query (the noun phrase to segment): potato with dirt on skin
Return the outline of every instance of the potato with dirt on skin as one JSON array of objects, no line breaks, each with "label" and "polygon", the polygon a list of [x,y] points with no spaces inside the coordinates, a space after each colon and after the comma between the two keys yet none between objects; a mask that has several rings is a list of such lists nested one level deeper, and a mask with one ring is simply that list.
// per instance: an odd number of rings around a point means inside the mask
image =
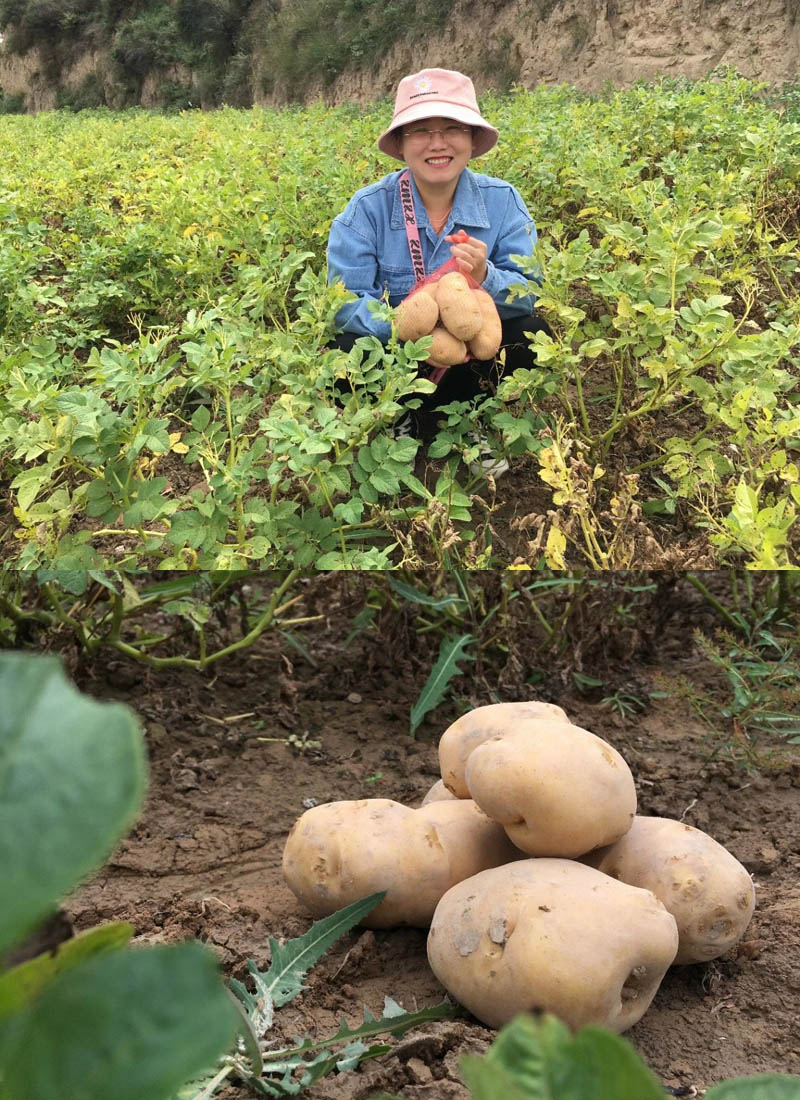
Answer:
[{"label": "potato with dirt on skin", "polygon": [[483,325],[483,317],[478,300],[474,291],[463,274],[456,272],[451,272],[438,279],[436,299],[442,324],[454,336],[463,341],[468,341],[477,335]]},{"label": "potato with dirt on skin", "polygon": [[502,341],[502,323],[495,302],[487,292],[480,288],[474,291],[481,310],[482,322],[480,330],[468,341],[468,350],[471,356],[479,360],[485,361],[493,358],[498,354]]},{"label": "potato with dirt on skin", "polygon": [[651,891],[676,919],[680,940],[675,964],[706,962],[725,953],[741,939],[751,919],[755,905],[755,892],[749,873],[729,851],[703,831],[676,820],[657,817],[637,816],[628,832],[614,844],[589,854],[584,861],[619,881]]},{"label": "potato with dirt on skin", "polygon": [[452,366],[465,361],[467,350],[465,342],[457,338],[441,325],[437,325],[432,332],[432,342],[429,357],[432,362],[447,366]]},{"label": "potato with dirt on skin", "polygon": [[624,759],[612,746],[591,732],[558,719],[519,722],[512,731],[480,744],[468,757],[465,771],[466,785],[471,796],[489,817],[503,825],[513,844],[530,855],[575,858],[601,846],[616,842],[631,827],[637,804],[634,779]]},{"label": "potato with dirt on skin", "polygon": [[283,854],[283,873],[286,884],[315,917],[325,916],[372,893],[386,891],[386,898],[360,922],[369,928],[388,928],[405,925],[427,927],[440,897],[454,884],[483,870],[520,857],[501,827],[490,821],[471,800],[439,801],[415,810],[387,798],[325,803],[305,812],[290,831]]},{"label": "potato with dirt on skin", "polygon": [[616,881],[591,868],[570,860],[544,858],[523,860],[485,871],[452,887],[437,905],[428,936],[428,960],[435,975],[453,998],[489,1027],[500,1028],[519,1012],[551,1011],[573,1029],[596,1024],[621,1033],[638,1021],[647,1009],[677,951],[678,935],[675,920],[652,893]]},{"label": "potato with dirt on skin", "polygon": [[401,341],[415,341],[432,332],[437,323],[439,315],[438,307],[433,297],[423,289],[412,294],[399,304],[396,310],[397,332],[397,338]]},{"label": "potato with dirt on skin", "polygon": [[465,779],[466,761],[473,750],[486,741],[511,730],[521,721],[537,719],[557,719],[570,722],[562,708],[550,703],[532,700],[532,701],[496,703],[477,707],[463,715],[450,725],[441,736],[438,749],[441,776],[444,784],[458,798],[470,798]]}]

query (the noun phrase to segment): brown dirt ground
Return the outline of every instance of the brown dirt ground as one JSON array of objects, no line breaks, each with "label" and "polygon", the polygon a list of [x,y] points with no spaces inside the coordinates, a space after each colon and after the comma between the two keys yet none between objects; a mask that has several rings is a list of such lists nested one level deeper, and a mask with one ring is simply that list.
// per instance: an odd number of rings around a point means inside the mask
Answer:
[{"label": "brown dirt ground", "polygon": [[[167,676],[117,659],[98,660],[76,676],[83,691],[131,703],[143,719],[152,766],[149,798],[139,822],[105,868],[66,902],[63,912],[75,932],[112,918],[132,921],[139,942],[170,942],[192,935],[214,947],[226,975],[244,979],[248,957],[265,969],[269,962],[268,936],[293,937],[309,928],[310,919],[282,881],[280,866],[284,839],[306,802],[381,796],[415,805],[438,776],[436,742],[444,727],[466,708],[491,701],[478,681],[467,684],[466,696],[433,712],[412,741],[408,733],[408,712],[421,686],[411,661],[356,644],[340,655],[336,624],[310,639],[314,663],[266,641],[212,671]],[[757,912],[740,946],[711,964],[672,968],[646,1016],[626,1035],[675,1095],[695,1096],[720,1079],[768,1071],[800,1074],[800,1035],[796,1029],[800,999],[800,757],[750,773],[723,759],[709,759],[705,730],[677,699],[656,700],[641,717],[624,723],[601,705],[551,685],[539,695],[562,705],[576,722],[606,738],[622,752],[636,776],[641,812],[676,817],[709,832],[732,851],[751,872],[757,889]],[[353,931],[311,973],[307,990],[279,1013],[279,1033],[323,1035],[336,1029],[341,1014],[357,1023],[364,1004],[377,1013],[387,993],[409,1010],[438,1003],[444,993],[427,966],[423,930]],[[401,1039],[392,1054],[357,1071],[321,1082],[308,1091],[309,1100],[361,1100],[387,1090],[414,1100],[467,1098],[457,1067],[462,1053],[485,1050],[494,1034],[469,1017],[428,1026]],[[661,649],[661,659],[628,670],[635,682],[654,687],[658,673],[696,675],[699,660],[685,640],[691,631],[679,615]],[[321,749],[302,753],[263,738],[306,733],[322,741]],[[223,1100],[246,1100],[242,1087],[223,1091]]]}]

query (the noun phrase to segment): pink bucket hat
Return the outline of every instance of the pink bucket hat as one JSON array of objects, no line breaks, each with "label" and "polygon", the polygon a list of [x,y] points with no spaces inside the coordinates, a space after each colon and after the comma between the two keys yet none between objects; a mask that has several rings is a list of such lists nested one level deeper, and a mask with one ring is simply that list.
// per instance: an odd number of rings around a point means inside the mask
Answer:
[{"label": "pink bucket hat", "polygon": [[474,137],[473,156],[480,156],[492,148],[498,140],[498,131],[480,115],[473,83],[470,78],[456,71],[437,68],[430,68],[403,78],[398,85],[392,124],[378,139],[378,148],[388,155],[402,161],[394,135],[396,129],[424,119],[438,116],[478,128]]}]

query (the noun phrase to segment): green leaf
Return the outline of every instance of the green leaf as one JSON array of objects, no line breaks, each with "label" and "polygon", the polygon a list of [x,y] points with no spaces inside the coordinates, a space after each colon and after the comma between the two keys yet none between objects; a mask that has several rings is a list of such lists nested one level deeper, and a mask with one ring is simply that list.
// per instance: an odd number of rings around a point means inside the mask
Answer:
[{"label": "green leaf", "polygon": [[[483,1059],[465,1058],[461,1065],[468,1083],[476,1082],[475,1100],[493,1100],[507,1092],[491,1092],[492,1076],[505,1074],[524,1100],[664,1100],[663,1088],[626,1040],[602,1028],[584,1028],[573,1037],[563,1023],[547,1013],[540,1020],[528,1015],[519,1015],[503,1028]],[[486,1068],[477,1068],[481,1061]]]},{"label": "green leaf", "polygon": [[0,907],[0,953],[8,948],[49,912],[53,903],[102,862],[135,818],[145,791],[146,767],[142,736],[134,713],[124,705],[94,702],[80,695],[67,680],[57,658],[8,653],[0,655],[0,770],[0,865],[3,875],[3,903]]},{"label": "green leaf", "polygon": [[260,1035],[271,1027],[274,1007],[282,1007],[304,989],[303,980],[307,972],[332,944],[353,927],[385,898],[385,892],[379,892],[364,898],[325,918],[314,923],[306,933],[281,945],[273,937],[269,939],[271,963],[267,972],[260,971],[252,960],[248,960],[248,968],[256,986],[256,995],[251,994],[239,981],[231,981],[231,987],[250,1015],[255,1033]]},{"label": "green leaf", "polygon": [[88,588],[90,573],[86,570],[58,570],[38,569],[36,573],[36,579],[41,584],[54,582],[65,591],[77,596],[83,595]]},{"label": "green leaf", "polygon": [[469,1088],[472,1100],[527,1100],[556,1100],[552,1093],[539,1091],[526,1092],[515,1082],[514,1078],[501,1067],[489,1064],[486,1060],[474,1055],[466,1055],[460,1061],[461,1074]]},{"label": "green leaf", "polygon": [[706,1100],[800,1100],[800,1077],[783,1075],[766,1074],[722,1082],[706,1092]]},{"label": "green leaf", "polygon": [[454,595],[449,595],[445,597],[436,597],[420,591],[407,583],[398,581],[389,573],[387,580],[392,590],[409,602],[429,607],[435,610],[440,610],[452,605],[465,606],[463,599]]},{"label": "green leaf", "polygon": [[399,490],[399,481],[385,468],[375,470],[370,476],[369,480],[373,487],[380,493],[384,495],[395,495]]},{"label": "green leaf", "polygon": [[560,1100],[570,1097],[582,1100],[591,1096],[597,1100],[663,1100],[663,1088],[629,1043],[619,1036],[599,1028],[584,1028],[555,1056],[550,1070],[554,1094]]},{"label": "green leaf", "polygon": [[189,1078],[204,1069],[234,1043],[237,1013],[219,976],[213,955],[197,943],[186,944],[114,952],[88,960],[63,974],[12,1023],[4,1050],[3,1085],[13,1100],[40,1100],[44,1097],[68,1097],[73,1100],[166,1100]]},{"label": "green leaf", "polygon": [[53,476],[53,471],[48,465],[31,467],[19,473],[11,482],[11,487],[17,489],[17,497],[18,507],[24,512],[28,511],[43,487],[49,483]]},{"label": "green leaf", "polygon": [[441,702],[453,677],[460,674],[457,661],[464,659],[469,660],[474,659],[465,653],[465,648],[475,640],[469,633],[455,638],[449,637],[442,640],[438,659],[410,713],[410,729],[413,734],[426,714]]},{"label": "green leaf", "polygon": [[193,429],[200,432],[204,431],[210,422],[211,416],[209,410],[206,406],[199,406],[192,415],[191,422]]},{"label": "green leaf", "polygon": [[[352,1069],[366,1059],[384,1054],[387,1049],[384,1045],[368,1046],[363,1040],[386,1034],[401,1036],[413,1028],[425,1023],[454,1018],[462,1012],[453,1002],[445,1001],[430,1008],[408,1013],[387,996],[381,1018],[377,1019],[365,1007],[363,1023],[352,1029],[343,1018],[335,1035],[320,1039],[307,1038],[294,1047],[265,1051],[264,1056],[264,1069],[262,1078],[248,1079],[247,1083],[254,1087],[260,1083],[266,1087],[266,1096],[285,1096],[297,1092],[295,1074],[298,1069],[305,1070],[300,1079],[305,1087],[336,1069]],[[345,1049],[337,1051],[330,1049],[343,1044]]]},{"label": "green leaf", "polygon": [[48,983],[77,964],[97,954],[118,949],[127,945],[134,933],[133,925],[121,922],[114,922],[90,929],[62,943],[55,953],[45,953],[37,956],[0,975],[0,1021],[22,1008],[27,1003]]},{"label": "green leaf", "polygon": [[153,453],[165,453],[169,451],[170,445],[168,431],[169,421],[160,419],[151,419],[146,422],[133,441],[132,446],[134,453],[138,453],[143,449],[148,449]]}]

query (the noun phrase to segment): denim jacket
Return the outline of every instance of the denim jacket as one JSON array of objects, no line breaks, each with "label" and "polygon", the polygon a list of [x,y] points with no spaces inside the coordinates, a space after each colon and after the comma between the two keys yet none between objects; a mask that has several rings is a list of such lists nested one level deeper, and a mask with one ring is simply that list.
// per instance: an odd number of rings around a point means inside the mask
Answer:
[{"label": "denim jacket", "polygon": [[[375,318],[366,305],[371,300],[380,300],[386,291],[390,305],[396,306],[415,285],[398,183],[403,168],[358,191],[332,223],[327,250],[329,284],[340,278],[348,289],[358,295],[358,300],[345,304],[336,315],[337,330],[366,335],[375,335],[385,342],[390,338],[390,325]],[[451,214],[439,237],[435,234],[411,175],[415,209],[426,272],[430,274],[451,258],[450,245],[444,237],[461,229],[487,244],[487,274],[482,286],[491,294],[502,318],[532,314],[534,297],[530,294],[506,303],[509,286],[527,281],[518,265],[510,260],[510,255],[532,255],[537,236],[535,225],[519,192],[509,182],[464,169],[458,181]]]}]

